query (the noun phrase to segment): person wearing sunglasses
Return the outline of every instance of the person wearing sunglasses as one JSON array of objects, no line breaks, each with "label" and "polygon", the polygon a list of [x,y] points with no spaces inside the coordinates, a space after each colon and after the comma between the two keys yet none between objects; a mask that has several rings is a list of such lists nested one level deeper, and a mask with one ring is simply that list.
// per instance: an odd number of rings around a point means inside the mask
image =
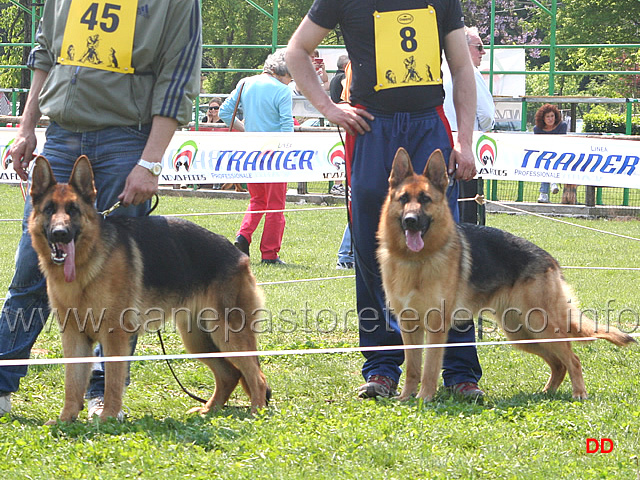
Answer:
[{"label": "person wearing sunglasses", "polygon": [[225,123],[219,116],[219,110],[223,100],[219,97],[214,97],[210,100],[206,118],[206,123]]}]

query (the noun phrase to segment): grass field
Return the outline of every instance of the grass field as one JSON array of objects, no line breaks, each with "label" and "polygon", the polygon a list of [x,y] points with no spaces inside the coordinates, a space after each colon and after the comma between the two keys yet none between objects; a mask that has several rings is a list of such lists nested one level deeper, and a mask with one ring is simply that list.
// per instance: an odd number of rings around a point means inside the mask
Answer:
[{"label": "grass field", "polygon": [[[274,391],[269,409],[251,417],[244,394],[236,391],[229,407],[204,417],[184,413],[197,404],[181,392],[163,361],[133,362],[132,381],[124,399],[130,413],[125,422],[87,423],[85,413],[76,424],[42,426],[58,415],[63,397],[63,367],[54,365],[32,367],[13,398],[13,415],[0,418],[0,479],[212,479],[341,479],[345,478],[434,479],[640,479],[640,375],[640,347],[619,349],[603,341],[574,345],[582,361],[589,400],[573,402],[568,379],[554,396],[539,393],[549,374],[541,359],[502,345],[481,345],[478,349],[484,372],[481,384],[488,397],[483,405],[464,403],[442,394],[431,404],[361,401],[355,397],[363,357],[358,353],[262,356],[262,367]],[[263,286],[272,317],[260,339],[261,350],[276,350],[358,346],[354,283],[351,272],[335,271],[336,253],[346,220],[344,211],[289,204],[282,255],[287,267],[260,266],[258,241],[252,247],[254,273]],[[486,223],[525,237],[550,251],[565,267],[640,267],[640,246],[637,241],[613,237],[533,217],[490,215]],[[568,268],[565,272],[585,307],[596,310],[603,318],[608,307],[611,320],[639,332],[639,271]],[[243,212],[247,201],[162,197],[158,213]],[[13,258],[20,231],[19,222],[0,221],[0,297],[5,293],[13,272]],[[173,363],[184,385],[201,396],[211,395],[213,375],[197,361],[184,360]],[[48,324],[36,343],[33,356],[39,359],[63,356],[56,325]],[[241,215],[194,216],[190,219],[231,239],[240,222]],[[0,185],[0,220],[20,218],[23,202],[18,189]],[[640,238],[640,221],[572,220],[578,224]],[[586,453],[587,438],[610,438],[614,444],[612,453]],[[162,353],[155,335],[140,338],[137,355]],[[170,353],[184,353],[176,333],[168,326],[165,338]],[[345,276],[332,280],[277,284],[270,282]],[[489,327],[482,341],[498,341],[504,337]]]}]

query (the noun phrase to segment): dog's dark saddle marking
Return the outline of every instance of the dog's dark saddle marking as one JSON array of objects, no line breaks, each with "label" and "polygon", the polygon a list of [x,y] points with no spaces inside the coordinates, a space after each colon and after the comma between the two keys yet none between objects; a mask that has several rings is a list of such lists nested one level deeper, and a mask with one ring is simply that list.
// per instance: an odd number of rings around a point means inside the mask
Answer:
[{"label": "dog's dark saddle marking", "polygon": [[558,263],[548,252],[528,241],[504,231],[495,228],[462,223],[457,225],[458,230],[467,240],[472,260],[471,267],[470,283],[480,292],[489,294],[504,286],[512,287],[518,280],[526,281],[551,269],[559,269]]},{"label": "dog's dark saddle marking", "polygon": [[143,257],[144,273],[144,285],[159,290],[165,290],[187,296],[200,288],[210,286],[211,282],[217,280],[221,281],[233,274],[237,269],[238,258],[243,254],[224,237],[192,223],[178,218],[157,216],[137,217],[113,216],[103,220],[103,233],[106,243],[112,248],[125,244],[129,255],[133,258],[130,239],[136,243]]}]

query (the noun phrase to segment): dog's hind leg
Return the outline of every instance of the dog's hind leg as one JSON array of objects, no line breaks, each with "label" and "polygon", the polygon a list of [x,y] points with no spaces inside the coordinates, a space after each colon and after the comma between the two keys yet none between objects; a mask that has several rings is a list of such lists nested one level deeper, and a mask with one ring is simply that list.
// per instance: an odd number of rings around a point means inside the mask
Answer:
[{"label": "dog's hind leg", "polygon": [[[228,400],[231,394],[237,385],[241,377],[240,371],[224,358],[203,358],[199,360],[211,369],[215,378],[215,387],[214,394],[203,407],[195,407],[189,410],[189,413],[198,413],[205,414],[211,410],[222,407]],[[208,334],[198,329],[190,331],[182,330],[180,322],[178,324],[184,345],[189,353],[206,353],[219,351]]]},{"label": "dog's hind leg", "polygon": [[[65,372],[65,396],[64,405],[60,417],[60,421],[69,422],[75,421],[79,413],[83,409],[84,403],[84,393],[88,384],[91,366],[89,363],[71,363],[66,365]],[[68,329],[62,333],[62,344],[65,357],[87,357],[91,356],[91,348],[92,342],[87,336],[80,332]]]},{"label": "dog's hind leg", "polygon": [[552,349],[548,349],[548,344],[521,344],[518,349],[537,355],[542,358],[549,366],[551,370],[551,375],[544,388],[543,387],[543,392],[548,393],[554,393],[559,387],[563,381],[566,375],[567,369],[564,363],[552,351]]},{"label": "dog's hind leg", "polygon": [[[237,352],[243,351],[249,352],[258,350],[256,331],[254,331],[253,312],[246,309],[233,308],[226,311],[225,324],[229,329],[224,334],[224,341],[220,341],[220,335],[216,338],[215,342],[222,351]],[[230,357],[229,361],[240,371],[243,378],[243,386],[249,394],[251,401],[252,413],[267,406],[269,389],[265,377],[260,368],[259,361],[257,356]]]},{"label": "dog's hind leg", "polygon": [[[568,372],[572,383],[573,399],[586,399],[587,395],[579,359],[572,350],[570,342],[546,342],[544,343],[526,343],[515,345],[521,350],[541,356],[551,368],[551,376],[542,391],[552,393],[558,389]],[[510,323],[506,323],[505,333],[510,340],[540,340],[566,337],[567,333],[561,328],[561,324],[556,322],[555,318],[561,318],[560,314],[553,310],[553,306],[548,306],[546,311],[551,313],[543,323],[536,323],[531,318],[517,328],[513,314]],[[533,311],[524,308],[520,311]]]},{"label": "dog's hind leg", "polygon": [[212,409],[217,409],[223,407],[227,402],[242,376],[240,371],[224,358],[216,358],[212,359],[200,359],[213,371],[216,383],[214,393],[204,406],[191,409],[188,413],[198,412],[204,415]]},{"label": "dog's hind leg", "polygon": [[560,343],[547,344],[547,347],[552,346],[550,349],[568,371],[572,385],[572,398],[579,400],[583,400],[588,398],[582,372],[581,362],[577,356],[572,350],[571,344],[568,342],[558,342]]}]

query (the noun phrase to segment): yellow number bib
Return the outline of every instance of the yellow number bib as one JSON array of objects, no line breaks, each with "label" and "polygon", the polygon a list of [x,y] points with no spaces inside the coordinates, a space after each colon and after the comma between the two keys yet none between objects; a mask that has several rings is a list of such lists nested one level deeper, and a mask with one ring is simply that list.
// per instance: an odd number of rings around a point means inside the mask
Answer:
[{"label": "yellow number bib", "polygon": [[57,60],[60,64],[81,66],[128,74],[134,74],[134,69],[131,64],[137,7],[138,2],[130,0],[111,0],[107,1],[73,0],[70,7],[64,33],[61,54]]},{"label": "yellow number bib", "polygon": [[436,12],[432,5],[427,8],[401,11],[381,12],[374,12],[374,19],[377,81],[374,89],[377,91],[385,89],[409,86],[435,85],[442,84],[441,71],[441,57]]}]

